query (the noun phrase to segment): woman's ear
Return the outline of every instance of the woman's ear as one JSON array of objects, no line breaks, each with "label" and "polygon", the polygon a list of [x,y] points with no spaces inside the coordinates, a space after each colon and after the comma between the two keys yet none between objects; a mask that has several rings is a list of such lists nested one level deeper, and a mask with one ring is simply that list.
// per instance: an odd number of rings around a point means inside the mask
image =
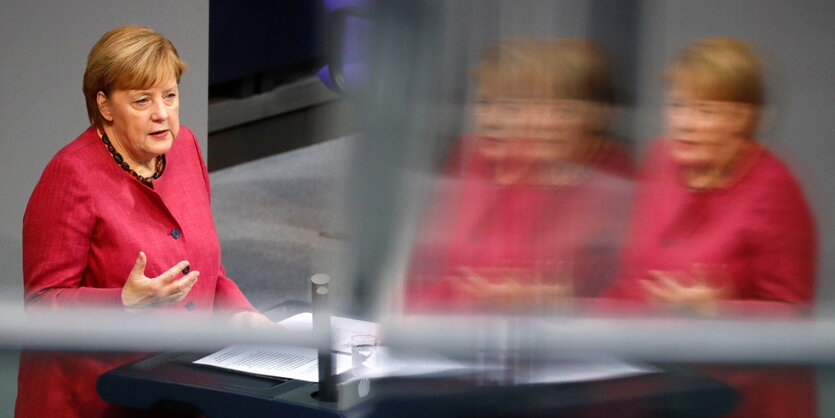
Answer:
[{"label": "woman's ear", "polygon": [[111,122],[113,121],[113,116],[110,107],[110,103],[106,95],[102,91],[98,91],[96,99],[99,112],[106,121]]},{"label": "woman's ear", "polygon": [[753,104],[743,103],[734,103],[737,123],[737,130],[740,135],[747,136],[752,136],[756,132],[760,114],[760,107]]},{"label": "woman's ear", "polygon": [[596,102],[587,106],[587,111],[589,112],[587,120],[589,125],[589,131],[598,134],[602,134],[608,131],[614,112],[612,105],[605,103],[596,103]]}]

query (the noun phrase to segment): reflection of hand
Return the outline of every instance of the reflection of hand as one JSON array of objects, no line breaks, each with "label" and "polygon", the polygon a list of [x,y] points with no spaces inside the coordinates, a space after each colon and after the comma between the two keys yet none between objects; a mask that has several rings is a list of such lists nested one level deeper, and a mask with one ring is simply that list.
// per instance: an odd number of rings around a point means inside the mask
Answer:
[{"label": "reflection of hand", "polygon": [[643,287],[652,298],[672,308],[684,308],[700,314],[714,314],[718,306],[718,302],[731,296],[728,284],[716,285],[718,271],[709,272],[702,266],[697,266],[691,275],[686,275],[680,272],[649,271],[649,273],[654,280],[642,280]]},{"label": "reflection of hand", "polygon": [[241,311],[232,315],[231,320],[233,324],[244,327],[273,326],[279,326],[262,314],[257,312],[247,311]]},{"label": "reflection of hand", "polygon": [[148,278],[143,274],[147,263],[147,258],[144,253],[140,252],[135,264],[128,277],[121,294],[122,304],[128,308],[145,308],[165,305],[183,300],[196,282],[199,275],[198,271],[192,271],[178,280],[174,280],[180,272],[188,266],[188,261],[181,261],[162,274],[154,278]]},{"label": "reflection of hand", "polygon": [[490,278],[486,278],[483,273],[479,273],[471,269],[461,269],[462,276],[456,279],[455,286],[458,293],[488,308],[496,308],[508,310],[530,309],[537,307],[549,306],[567,297],[570,293],[569,288],[563,285],[553,284],[532,283],[528,280],[531,273],[520,269],[505,269],[491,273]]}]

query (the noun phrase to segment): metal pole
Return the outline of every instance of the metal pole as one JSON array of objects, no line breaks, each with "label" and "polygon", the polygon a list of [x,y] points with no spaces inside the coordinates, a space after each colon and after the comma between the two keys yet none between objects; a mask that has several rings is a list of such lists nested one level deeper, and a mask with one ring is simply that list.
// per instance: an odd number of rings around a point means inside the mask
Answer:
[{"label": "metal pole", "polygon": [[313,326],[314,333],[318,336],[318,361],[319,387],[318,400],[328,402],[336,402],[338,397],[335,378],[334,374],[330,317],[330,308],[328,300],[330,277],[325,274],[315,274],[310,278],[311,284],[311,291]]}]

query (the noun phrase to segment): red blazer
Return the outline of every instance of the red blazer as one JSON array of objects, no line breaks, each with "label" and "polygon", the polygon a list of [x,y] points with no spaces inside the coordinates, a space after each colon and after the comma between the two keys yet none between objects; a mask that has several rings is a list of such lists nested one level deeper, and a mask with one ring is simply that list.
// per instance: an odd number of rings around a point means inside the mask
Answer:
[{"label": "red blazer", "polygon": [[609,290],[606,296],[622,299],[646,300],[647,296],[640,281],[649,278],[648,271],[688,271],[696,262],[722,271],[723,284],[731,289],[731,299],[741,308],[747,303],[756,306],[761,302],[783,302],[807,308],[813,301],[816,259],[816,231],[811,213],[799,185],[785,165],[759,145],[752,146],[741,159],[742,172],[736,173],[736,182],[726,189],[706,191],[693,191],[679,183],[678,169],[664,141],[654,143],[640,180],[634,208],[632,225],[624,255],[622,270],[615,287]]},{"label": "red blazer", "polygon": [[[191,269],[200,271],[199,279],[186,298],[179,302],[155,310],[180,315],[193,315],[254,310],[237,286],[226,276],[221,263],[221,252],[211,213],[209,178],[197,141],[189,129],[182,127],[169,152],[165,171],[151,189],[132,177],[117,165],[98,136],[95,128],[91,127],[57,153],[47,166],[30,199],[23,219],[23,249],[24,295],[26,307],[55,309],[94,306],[121,309],[121,290],[140,250],[147,254],[146,276],[155,277],[182,260],[189,260]],[[99,374],[143,356],[139,354],[81,354],[24,350],[21,356],[16,417],[62,416],[69,417],[121,416],[127,411],[106,403],[97,396],[95,382]]]}]

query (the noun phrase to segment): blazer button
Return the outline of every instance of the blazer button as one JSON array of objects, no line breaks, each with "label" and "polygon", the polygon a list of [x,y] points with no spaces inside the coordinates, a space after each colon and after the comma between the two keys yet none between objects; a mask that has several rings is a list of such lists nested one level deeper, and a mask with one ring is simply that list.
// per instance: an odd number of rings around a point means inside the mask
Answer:
[{"label": "blazer button", "polygon": [[182,270],[182,274],[185,275],[189,273],[190,271],[190,266],[187,266]]},{"label": "blazer button", "polygon": [[195,307],[195,305],[194,301],[191,301],[187,303],[186,308],[189,311],[193,311]]},{"label": "blazer button", "polygon": [[174,228],[171,232],[171,236],[175,239],[179,239],[181,237],[181,233],[180,229]]}]

